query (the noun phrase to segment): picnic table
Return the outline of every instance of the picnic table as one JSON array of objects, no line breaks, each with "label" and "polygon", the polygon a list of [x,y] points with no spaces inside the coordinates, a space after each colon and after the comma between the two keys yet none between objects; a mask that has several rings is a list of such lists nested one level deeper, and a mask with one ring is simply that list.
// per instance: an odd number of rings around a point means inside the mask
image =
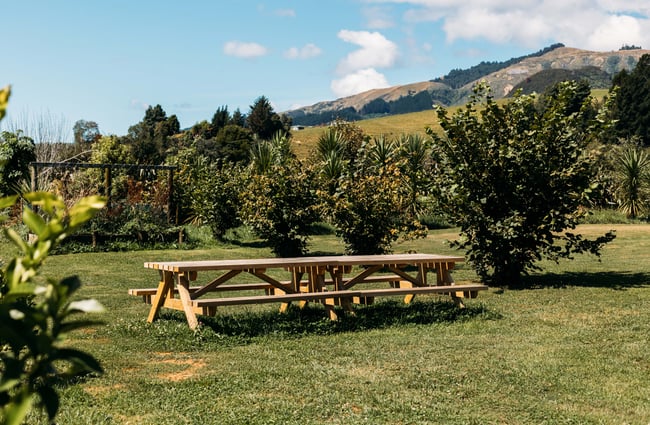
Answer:
[{"label": "picnic table", "polygon": [[[341,306],[345,311],[352,312],[351,304],[371,304],[377,296],[401,295],[408,304],[418,294],[436,293],[449,295],[459,306],[463,307],[462,298],[472,298],[487,287],[479,284],[456,285],[451,275],[456,263],[464,261],[464,257],[429,254],[395,254],[391,255],[359,255],[192,261],[144,262],[144,268],[158,270],[160,278],[157,288],[129,289],[131,295],[142,296],[145,302],[151,304],[147,322],[154,322],[162,307],[184,311],[189,327],[193,329],[198,326],[197,314],[215,315],[217,307],[241,304],[281,303],[280,311],[285,311],[291,302],[299,302],[301,306],[308,302],[319,302],[323,304],[332,320],[338,319],[334,306]],[[205,295],[228,291],[256,291],[255,295],[209,297]],[[216,277],[193,287],[190,282],[197,282],[199,274],[204,272],[217,273]],[[242,274],[248,274],[255,277],[255,282],[233,283],[233,279]],[[435,271],[435,284],[429,284],[427,277],[429,271]],[[273,276],[286,275],[285,281],[269,275],[268,270],[274,270]],[[386,288],[368,284],[377,282],[388,283]]]}]

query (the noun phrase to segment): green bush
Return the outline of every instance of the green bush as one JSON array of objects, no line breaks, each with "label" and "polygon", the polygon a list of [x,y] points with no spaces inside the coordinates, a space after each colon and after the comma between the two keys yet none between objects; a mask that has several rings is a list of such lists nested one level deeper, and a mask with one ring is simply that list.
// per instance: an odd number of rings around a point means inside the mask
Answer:
[{"label": "green bush", "polygon": [[267,174],[251,174],[249,183],[241,196],[242,208],[241,212],[245,222],[262,238],[268,242],[276,256],[285,257],[301,256],[307,254],[307,244],[312,225],[319,219],[317,207],[318,201],[314,189],[313,174],[310,170],[299,167],[273,165]]},{"label": "green bush", "polygon": [[484,281],[502,286],[517,286],[523,273],[539,268],[534,264],[544,257],[554,260],[571,257],[575,253],[588,252],[598,255],[601,247],[614,238],[612,231],[591,241],[571,232],[585,215],[592,195],[599,188],[594,183],[594,165],[598,154],[588,148],[600,137],[599,121],[584,121],[591,112],[591,98],[582,99],[582,109],[575,103],[581,96],[577,83],[569,82],[560,85],[543,103],[541,109],[535,96],[517,96],[510,102],[501,106],[493,101],[487,86],[477,85],[473,99],[450,118],[442,107],[437,114],[444,133],[440,135],[429,129],[434,142],[434,157],[437,163],[440,210],[448,213],[451,220],[461,228],[461,238],[453,245],[466,251],[468,259]]}]

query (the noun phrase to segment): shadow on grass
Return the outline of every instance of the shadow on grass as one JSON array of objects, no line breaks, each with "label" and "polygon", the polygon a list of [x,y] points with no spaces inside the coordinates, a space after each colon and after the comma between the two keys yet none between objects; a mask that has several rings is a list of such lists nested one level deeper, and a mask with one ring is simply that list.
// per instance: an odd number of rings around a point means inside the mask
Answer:
[{"label": "shadow on grass", "polygon": [[307,335],[328,335],[346,332],[356,332],[404,325],[460,322],[478,318],[493,320],[501,317],[498,313],[492,312],[482,305],[471,306],[461,309],[451,302],[416,301],[407,305],[400,301],[386,300],[373,305],[356,308],[354,317],[338,309],[339,321],[330,321],[323,307],[319,305],[309,305],[302,309],[292,306],[285,314],[274,311],[255,313],[226,314],[222,313],[212,317],[201,317],[200,321],[204,330],[208,329],[221,337],[233,337],[237,339],[249,339],[268,336],[279,337],[293,337]]},{"label": "shadow on grass", "polygon": [[521,287],[511,289],[531,289],[550,288],[581,287],[608,288],[616,290],[622,290],[630,288],[640,288],[650,286],[650,273],[628,272],[566,272],[564,273],[555,273],[537,274],[523,277]]}]

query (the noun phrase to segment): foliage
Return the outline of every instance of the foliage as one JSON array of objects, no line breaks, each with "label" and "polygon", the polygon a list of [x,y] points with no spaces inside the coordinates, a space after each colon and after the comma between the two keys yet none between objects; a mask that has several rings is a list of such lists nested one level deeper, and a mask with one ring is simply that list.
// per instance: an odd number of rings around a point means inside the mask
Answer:
[{"label": "foliage", "polygon": [[135,160],[127,144],[125,144],[125,140],[114,135],[108,135],[106,136],[102,136],[96,140],[92,147],[91,159],[90,162],[97,164],[134,164]]},{"label": "foliage", "polygon": [[[94,300],[70,301],[73,295],[81,285],[79,278],[74,275],[58,281],[50,277],[40,277],[39,272],[48,255],[67,236],[88,220],[105,204],[100,197],[84,198],[71,208],[67,210],[62,200],[49,193],[39,192],[24,195],[26,201],[39,208],[45,218],[26,206],[23,213],[23,222],[36,236],[36,241],[32,244],[25,243],[12,228],[5,228],[5,234],[21,251],[22,255],[11,259],[2,270],[2,289],[0,297],[0,342],[2,346],[0,372],[0,404],[2,408],[2,423],[21,424],[34,402],[44,408],[51,422],[59,410],[59,396],[56,389],[56,384],[91,372],[102,373],[102,367],[92,355],[82,351],[61,346],[62,339],[73,330],[84,328],[94,323],[86,320],[70,320],[75,314],[100,310],[101,306]],[[15,203],[17,196],[0,199],[0,208],[7,208]],[[66,370],[59,370],[63,364],[68,366]]]},{"label": "foliage", "polygon": [[6,114],[6,110],[11,91],[10,85],[5,87],[1,89],[0,90],[0,120],[2,120]]},{"label": "foliage", "polygon": [[409,197],[405,196],[407,188],[403,184],[404,175],[400,167],[399,151],[398,143],[380,137],[360,149],[361,155],[353,166],[347,168],[333,186],[331,183],[319,192],[324,202],[325,215],[329,217],[346,246],[346,252],[353,254],[381,254],[390,252],[393,243],[403,236],[407,238],[423,236],[424,228],[409,211]]},{"label": "foliage", "polygon": [[250,111],[246,118],[247,126],[258,138],[265,140],[271,139],[277,131],[289,132],[291,125],[291,119],[285,115],[280,116],[279,114],[275,113],[269,99],[264,96],[260,96],[250,107]]},{"label": "foliage", "polygon": [[534,264],[544,256],[555,261],[562,257],[571,258],[574,253],[588,252],[598,255],[602,245],[615,238],[611,232],[594,240],[589,240],[571,232],[587,212],[585,206],[595,190],[592,167],[597,154],[587,148],[599,134],[595,124],[585,129],[582,109],[578,112],[568,113],[579,89],[575,82],[567,82],[560,85],[555,96],[548,98],[542,111],[536,109],[535,96],[516,96],[511,102],[500,106],[491,99],[488,86],[478,85],[470,102],[450,117],[443,108],[438,109],[438,119],[444,131],[443,136],[429,131],[433,139],[434,158],[437,163],[437,185],[441,211],[446,211],[461,230],[461,239],[454,242],[454,246],[466,250],[467,256],[482,279],[492,284],[517,286],[523,274],[539,268]]},{"label": "foliage", "polygon": [[430,143],[422,136],[418,134],[401,135],[397,142],[401,173],[403,177],[402,182],[407,198],[407,206],[409,214],[414,217],[418,217],[423,214],[427,214],[427,197],[430,193],[432,166],[430,158]]},{"label": "foliage", "polygon": [[616,194],[618,199],[619,209],[626,214],[628,218],[637,218],[646,211],[650,201],[650,158],[646,152],[640,147],[627,145],[623,149],[617,156],[617,169],[618,185]]},{"label": "foliage", "polygon": [[0,135],[0,193],[7,195],[16,193],[15,187],[23,180],[29,179],[29,164],[36,160],[35,145],[32,139],[22,134],[22,131],[19,130],[15,133],[3,131]]},{"label": "foliage", "polygon": [[79,120],[74,123],[73,130],[74,140],[76,144],[81,145],[94,143],[96,141],[101,137],[101,134],[97,123],[93,121]]},{"label": "foliage", "polygon": [[125,141],[130,145],[132,154],[138,164],[162,164],[166,158],[172,136],[180,132],[180,123],[175,115],[167,117],[165,112],[159,104],[154,107],[150,106],[145,112],[143,120],[129,128]]},{"label": "foliage", "polygon": [[342,148],[343,158],[353,164],[356,160],[362,145],[370,140],[369,136],[365,134],[363,130],[359,126],[354,123],[340,119],[336,119],[330,127],[330,131],[338,133],[343,144]]},{"label": "foliage", "polygon": [[207,225],[211,230],[212,236],[218,240],[222,240],[227,230],[241,225],[240,214],[240,204],[239,195],[244,185],[244,177],[243,170],[237,166],[223,166],[219,163],[211,163],[204,157],[198,157],[193,161],[193,165],[188,171],[191,175],[186,177],[189,186],[187,200],[190,206],[190,216],[193,223]]},{"label": "foliage", "polygon": [[644,54],[639,60],[633,71],[629,72],[624,70],[615,76],[612,85],[612,90],[616,93],[613,111],[613,117],[615,121],[615,130],[618,137],[627,139],[635,136],[640,138],[644,146],[650,145],[650,54]]},{"label": "foliage", "polygon": [[318,219],[318,200],[315,192],[313,171],[298,161],[292,151],[289,139],[280,133],[270,141],[259,142],[253,154],[248,185],[241,195],[241,212],[244,222],[253,228],[255,232],[269,243],[274,254],[281,257],[289,257],[305,255],[307,251],[307,243],[311,227]]}]

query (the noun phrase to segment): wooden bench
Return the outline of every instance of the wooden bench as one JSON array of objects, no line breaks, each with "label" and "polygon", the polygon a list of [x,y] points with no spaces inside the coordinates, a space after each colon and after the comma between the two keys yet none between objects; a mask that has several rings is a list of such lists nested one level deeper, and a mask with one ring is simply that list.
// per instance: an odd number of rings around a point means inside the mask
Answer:
[{"label": "wooden bench", "polygon": [[[259,290],[264,290],[267,295],[271,295],[274,288],[273,286],[267,283],[255,283],[251,284],[230,284],[217,286],[211,291],[236,291]],[[137,288],[133,289],[129,289],[127,294],[134,296],[142,296],[144,303],[151,304],[152,298],[156,293],[158,288]],[[202,288],[198,286],[192,286],[188,288],[190,293],[192,293]],[[173,291],[174,295],[178,295],[178,289],[174,287]]]},{"label": "wooden bench", "polygon": [[478,291],[487,290],[488,286],[471,284],[472,285],[454,285],[415,287],[404,288],[400,287],[390,288],[332,291],[287,294],[277,295],[268,295],[236,297],[210,298],[191,300],[192,306],[201,308],[234,305],[268,303],[285,303],[299,301],[310,301],[334,299],[338,298],[349,299],[355,298],[360,299],[370,297],[411,295],[436,293],[450,295],[457,297],[475,298]]},{"label": "wooden bench", "polygon": [[[270,284],[266,283],[253,283],[247,284],[226,284],[215,287],[209,292],[232,291],[241,291],[264,290],[266,295],[273,295],[276,288]],[[157,293],[157,288],[134,288],[128,290],[128,294],[134,296],[141,296],[145,304],[152,304],[152,297]],[[395,275],[376,275],[367,277],[364,279],[363,283],[388,282],[392,284],[398,283],[402,277]],[[198,286],[192,286],[188,288],[191,294],[202,288]],[[334,282],[330,279],[326,279],[324,283],[330,285]],[[174,295],[178,295],[178,289],[174,287],[173,291]],[[283,281],[282,284],[289,284],[289,281]],[[307,284],[307,281],[301,281],[301,284]],[[343,282],[349,281],[351,279],[344,279]]]}]

